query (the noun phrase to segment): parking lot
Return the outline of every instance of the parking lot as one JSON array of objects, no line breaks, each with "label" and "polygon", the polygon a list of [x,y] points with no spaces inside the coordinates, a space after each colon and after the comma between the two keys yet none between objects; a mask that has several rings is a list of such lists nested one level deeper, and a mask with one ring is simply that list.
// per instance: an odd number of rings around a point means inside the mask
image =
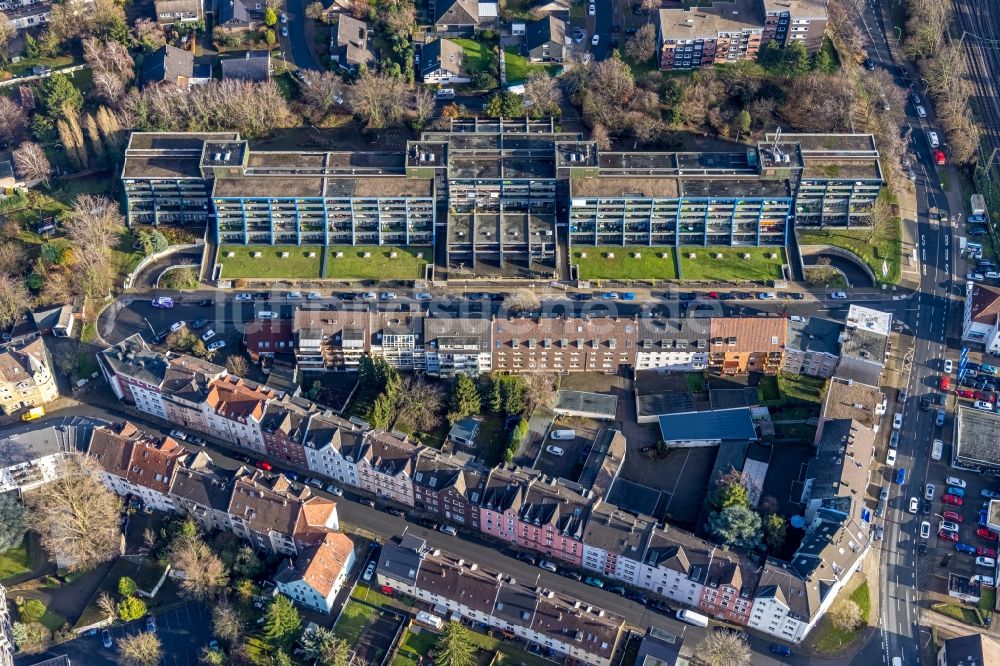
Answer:
[{"label": "parking lot", "polygon": [[[534,467],[547,475],[574,480],[578,478],[597,433],[602,427],[614,427],[612,423],[605,424],[595,420],[573,417],[558,417],[554,421]],[[572,430],[576,436],[571,439],[553,439],[551,433],[557,431],[567,431]],[[561,455],[553,454],[548,447],[554,447],[563,451]]]},{"label": "parking lot", "polygon": [[[161,662],[163,666],[195,665],[200,663],[198,657],[200,651],[211,639],[211,615],[209,610],[200,604],[189,602],[161,613],[153,613],[157,633],[162,643],[163,657]],[[57,645],[43,655],[29,655],[18,658],[15,663],[19,666],[36,663],[57,656],[66,655],[72,663],[90,666],[116,665],[126,663],[120,658],[117,642],[126,635],[133,635],[146,630],[146,620],[142,619],[110,629],[113,642],[112,648],[104,648],[100,631],[83,635],[71,641]]]}]

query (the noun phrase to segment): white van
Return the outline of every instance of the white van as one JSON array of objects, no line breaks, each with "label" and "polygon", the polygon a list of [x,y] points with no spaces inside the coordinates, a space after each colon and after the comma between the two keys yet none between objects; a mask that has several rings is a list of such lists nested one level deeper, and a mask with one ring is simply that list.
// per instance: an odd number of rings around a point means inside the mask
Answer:
[{"label": "white van", "polygon": [[936,132],[928,130],[927,132],[927,136],[930,147],[936,149],[940,145],[938,136]]},{"label": "white van", "polygon": [[576,435],[575,430],[555,430],[551,432],[550,438],[554,440],[568,440],[575,439]]},{"label": "white van", "polygon": [[681,609],[677,611],[676,618],[681,621],[696,626],[707,627],[709,623],[709,618],[706,616],[690,610]]},{"label": "white van", "polygon": [[936,461],[941,460],[943,452],[943,441],[939,439],[934,439],[932,446],[931,458]]},{"label": "white van", "polygon": [[965,250],[972,253],[981,251],[983,246],[979,243],[971,242],[967,242],[965,245]]},{"label": "white van", "polygon": [[456,96],[455,90],[450,88],[442,88],[435,93],[435,97],[438,99],[454,99]]}]

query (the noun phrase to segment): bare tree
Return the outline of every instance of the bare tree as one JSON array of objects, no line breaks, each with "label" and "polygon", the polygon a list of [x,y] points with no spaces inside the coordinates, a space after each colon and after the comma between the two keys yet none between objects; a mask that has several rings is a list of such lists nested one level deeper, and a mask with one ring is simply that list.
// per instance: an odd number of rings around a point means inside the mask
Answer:
[{"label": "bare tree", "polygon": [[530,107],[533,113],[543,115],[553,115],[558,114],[562,96],[558,81],[543,70],[531,74],[524,85],[525,90],[524,94],[525,102],[530,102]]},{"label": "bare tree", "polygon": [[107,618],[114,619],[117,615],[117,608],[114,600],[108,592],[103,591],[98,595],[97,602],[98,608],[104,613]]},{"label": "bare tree", "polygon": [[47,184],[52,172],[52,167],[42,148],[35,142],[25,142],[12,152],[15,168],[22,179],[26,181],[40,181]]},{"label": "bare tree", "polygon": [[793,79],[791,88],[781,112],[790,124],[805,131],[828,132],[849,131],[852,126],[851,120],[857,96],[857,91],[849,75],[843,72],[833,75],[825,75],[813,73]]},{"label": "bare tree", "polygon": [[122,657],[128,666],[157,666],[160,662],[163,654],[161,641],[154,632],[142,632],[134,635],[127,635],[118,639],[118,645]]},{"label": "bare tree", "polygon": [[531,289],[525,288],[514,290],[505,300],[505,304],[511,312],[518,313],[536,310],[540,307],[541,301],[539,296]]},{"label": "bare tree", "polygon": [[38,298],[39,303],[50,305],[69,302],[74,293],[73,286],[70,274],[61,270],[55,270],[50,268],[45,273],[43,286]]},{"label": "bare tree", "polygon": [[6,273],[0,273],[0,326],[6,327],[19,320],[22,314],[30,307],[31,297],[24,284],[23,280]]},{"label": "bare tree", "polygon": [[647,13],[651,13],[660,9],[661,5],[661,0],[642,0],[641,5],[641,9]]},{"label": "bare tree", "polygon": [[907,38],[903,46],[907,56],[915,59],[922,58],[932,58],[940,52],[944,44],[944,35],[948,30],[953,11],[951,3],[939,2],[932,0],[908,0],[907,5],[908,19],[906,25]]},{"label": "bare tree", "polygon": [[71,571],[87,570],[118,555],[121,541],[118,517],[121,507],[121,500],[96,479],[96,463],[91,459],[73,455],[64,461],[61,477],[26,495],[26,501],[31,509],[32,529],[38,533],[42,545],[50,555],[58,555]]},{"label": "bare tree", "polygon": [[415,118],[422,127],[435,111],[435,101],[434,96],[430,91],[425,88],[420,87],[415,90],[413,103]]},{"label": "bare tree", "polygon": [[174,569],[185,572],[181,582],[181,588],[187,596],[203,601],[214,597],[225,587],[229,580],[229,573],[225,565],[199,537],[182,541],[170,554],[172,564]]},{"label": "bare tree", "polygon": [[390,33],[398,35],[406,36],[410,35],[416,22],[416,18],[415,7],[413,3],[406,0],[396,0],[398,1],[384,3],[380,18]]},{"label": "bare tree", "polygon": [[14,242],[5,242],[0,245],[0,273],[12,275],[18,275],[23,272],[26,259],[25,251],[20,243]]},{"label": "bare tree", "polygon": [[118,155],[122,152],[124,145],[124,134],[121,127],[118,116],[106,106],[102,106],[96,112],[95,119],[106,149],[111,154]]},{"label": "bare tree", "polygon": [[551,407],[554,403],[557,396],[556,386],[557,380],[556,375],[545,373],[527,373],[522,375],[524,390],[524,401],[527,408],[526,412],[531,413],[539,406]]},{"label": "bare tree", "polygon": [[126,82],[132,79],[134,75],[134,62],[126,47],[115,41],[109,41],[101,42],[94,38],[87,38],[83,42],[85,60],[94,71],[107,71]]},{"label": "bare tree", "polygon": [[139,18],[135,22],[133,27],[136,39],[143,47],[146,51],[153,51],[163,46],[166,42],[166,38],[162,27],[156,22],[147,18]]},{"label": "bare tree", "polygon": [[226,360],[226,369],[229,373],[238,377],[245,377],[248,372],[248,365],[244,357],[240,355],[229,355]]},{"label": "bare tree", "polygon": [[16,36],[17,31],[10,22],[6,14],[0,11],[0,58],[6,58],[8,54],[8,49],[10,41]]},{"label": "bare tree", "polygon": [[345,95],[345,87],[340,76],[331,71],[301,70],[302,74],[301,99],[313,113],[316,123],[320,121],[343,102]]},{"label": "bare tree", "polygon": [[314,20],[321,20],[323,16],[324,7],[322,2],[316,1],[307,5],[305,10],[307,18]]},{"label": "bare tree", "polygon": [[78,171],[88,168],[88,156],[81,129],[74,113],[65,118],[60,118],[57,122],[57,128],[61,142],[62,142],[71,161]]},{"label": "bare tree", "polygon": [[28,119],[22,107],[7,96],[0,96],[0,139],[12,144],[18,142],[25,133],[28,127]]},{"label": "bare tree", "polygon": [[440,413],[444,404],[442,393],[438,385],[430,383],[418,376],[406,375],[402,380],[401,386],[396,395],[396,407],[397,423],[402,422],[419,431],[427,431],[433,429],[440,421]]},{"label": "bare tree", "polygon": [[592,140],[595,142],[599,150],[610,150],[611,146],[611,141],[607,129],[603,124],[597,123],[593,127],[591,131]]},{"label": "bare tree", "polygon": [[858,628],[862,622],[862,615],[860,607],[855,601],[849,599],[833,608],[830,612],[830,618],[835,627],[844,631],[852,631]]},{"label": "bare tree", "polygon": [[751,647],[736,634],[727,632],[711,632],[697,645],[697,654],[700,660],[710,666],[747,666],[751,664],[752,654]]},{"label": "bare tree", "polygon": [[231,644],[238,641],[245,631],[245,624],[238,610],[231,605],[228,601],[222,601],[212,607],[213,632],[217,637]]},{"label": "bare tree", "polygon": [[361,75],[353,87],[354,93],[353,107],[355,114],[367,123],[369,127],[376,128],[390,126],[396,123],[400,119],[401,107],[398,102],[402,97],[406,86],[401,79],[380,73],[376,74],[366,70]]},{"label": "bare tree", "polygon": [[108,198],[92,195],[79,195],[76,199],[65,224],[67,235],[75,244],[78,271],[82,287],[91,295],[104,294],[109,290],[112,276],[111,257],[111,249],[117,245],[117,234],[124,224],[124,219],[119,211],[117,204]]},{"label": "bare tree", "polygon": [[656,51],[656,32],[654,26],[650,23],[646,23],[626,42],[625,49],[626,54],[638,62],[645,62],[652,58]]}]

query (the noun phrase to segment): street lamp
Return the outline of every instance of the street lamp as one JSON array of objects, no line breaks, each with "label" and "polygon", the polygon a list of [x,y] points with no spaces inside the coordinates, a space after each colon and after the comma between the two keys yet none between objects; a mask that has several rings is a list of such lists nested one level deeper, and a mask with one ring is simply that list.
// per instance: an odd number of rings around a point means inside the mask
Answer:
[{"label": "street lamp", "polygon": [[893,27],[896,32],[897,36],[897,42],[898,44],[901,40],[901,31],[900,27],[894,25]]}]

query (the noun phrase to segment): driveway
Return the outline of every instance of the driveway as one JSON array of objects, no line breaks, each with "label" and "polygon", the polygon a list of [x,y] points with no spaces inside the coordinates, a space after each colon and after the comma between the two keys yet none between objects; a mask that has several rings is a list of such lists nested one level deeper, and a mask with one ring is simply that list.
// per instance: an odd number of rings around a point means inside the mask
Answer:
[{"label": "driveway", "polygon": [[305,12],[306,0],[287,0],[286,7],[288,18],[288,37],[280,37],[283,50],[287,48],[290,58],[299,69],[311,69],[321,71],[325,69],[316,61],[310,49],[306,28],[308,20]]}]

